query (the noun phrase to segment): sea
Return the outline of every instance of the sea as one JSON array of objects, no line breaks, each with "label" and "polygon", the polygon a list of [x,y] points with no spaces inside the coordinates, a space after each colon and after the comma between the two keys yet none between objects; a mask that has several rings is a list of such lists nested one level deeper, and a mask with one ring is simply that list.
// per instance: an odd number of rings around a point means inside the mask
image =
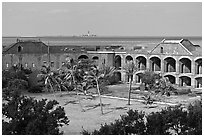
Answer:
[{"label": "sea", "polygon": [[97,36],[90,37],[72,36],[43,36],[38,37],[2,37],[2,46],[6,46],[16,43],[17,39],[24,40],[32,40],[41,41],[51,46],[58,46],[67,45],[67,46],[71,45],[90,46],[135,46],[153,47],[157,45],[159,43],[164,39],[189,39],[194,45],[198,45],[202,46],[202,37],[135,37],[115,36],[105,36],[101,37]]}]

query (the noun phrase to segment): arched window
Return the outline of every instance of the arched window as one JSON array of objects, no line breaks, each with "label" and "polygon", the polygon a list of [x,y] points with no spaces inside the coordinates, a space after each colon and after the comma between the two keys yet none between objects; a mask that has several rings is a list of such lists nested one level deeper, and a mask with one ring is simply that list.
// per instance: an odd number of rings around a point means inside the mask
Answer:
[{"label": "arched window", "polygon": [[20,46],[18,46],[18,52],[21,52],[22,51],[22,47]]},{"label": "arched window", "polygon": [[160,52],[163,53],[163,48],[162,46]]}]

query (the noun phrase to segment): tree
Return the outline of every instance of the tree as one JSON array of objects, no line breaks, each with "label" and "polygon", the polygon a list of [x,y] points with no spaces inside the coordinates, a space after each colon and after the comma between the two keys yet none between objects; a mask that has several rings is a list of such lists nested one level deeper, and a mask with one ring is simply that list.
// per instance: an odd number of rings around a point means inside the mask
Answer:
[{"label": "tree", "polygon": [[129,79],[129,85],[128,100],[128,105],[130,105],[131,92],[132,86],[133,75],[136,71],[136,67],[133,61],[132,60],[128,62],[127,61],[126,67],[124,69]]},{"label": "tree", "polygon": [[141,76],[141,80],[143,84],[144,82],[146,89],[147,87],[148,91],[152,90],[153,86],[154,88],[155,82],[155,81],[160,79],[162,77],[160,75],[151,71],[145,71]]},{"label": "tree", "polygon": [[86,71],[86,75],[85,77],[86,81],[90,83],[89,81],[95,81],[96,87],[99,97],[100,101],[101,113],[103,114],[102,100],[101,97],[101,85],[105,86],[106,83],[108,79],[112,76],[113,76],[115,69],[116,68],[105,66],[103,68],[99,69],[95,66],[92,66],[89,71]]},{"label": "tree", "polygon": [[42,70],[41,71],[42,73],[37,75],[37,77],[41,79],[42,82],[43,80],[46,90],[46,91],[51,92],[53,92],[54,94],[54,92],[59,90],[61,93],[61,89],[58,78],[58,72],[56,71],[52,71],[50,68],[50,66],[42,66]]},{"label": "tree", "polygon": [[60,103],[54,100],[52,101],[48,101],[45,99],[40,100],[36,100],[32,98],[24,96],[20,96],[16,91],[13,95],[9,101],[3,104],[2,111],[3,116],[2,127],[2,134],[5,135],[32,135],[36,134],[41,135],[50,135],[48,134],[54,135],[63,134],[63,132],[60,132],[59,127],[63,126],[64,125],[68,125],[69,121],[67,117],[65,114],[64,108],[60,106],[56,106]]}]

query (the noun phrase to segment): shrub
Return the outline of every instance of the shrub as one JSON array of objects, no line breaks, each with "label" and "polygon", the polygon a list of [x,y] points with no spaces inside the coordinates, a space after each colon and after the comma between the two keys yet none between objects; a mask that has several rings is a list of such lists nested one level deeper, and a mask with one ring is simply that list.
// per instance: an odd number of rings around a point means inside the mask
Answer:
[{"label": "shrub", "polygon": [[123,135],[134,134],[138,134],[143,135],[145,132],[145,126],[144,117],[145,113],[143,112],[138,112],[137,110],[133,111],[134,110],[129,110],[127,113],[127,115],[123,115],[122,114],[121,119],[115,120],[115,122],[108,124],[101,125],[101,126],[99,130],[95,130],[91,133],[85,130],[82,131],[82,134],[87,135],[93,134],[94,135]]},{"label": "shrub", "polygon": [[28,91],[28,92],[33,93],[40,93],[45,92],[43,90],[43,86],[39,85],[38,85],[31,87]]},{"label": "shrub", "polygon": [[55,106],[59,103],[55,100],[51,101],[47,101],[46,99],[39,100],[34,100],[33,98],[29,98],[24,96],[19,96],[18,94],[14,94],[11,99],[11,100],[6,103],[4,103],[2,109],[2,113],[4,118],[2,124],[2,134],[5,135],[30,135],[34,134],[43,135],[53,134],[58,135],[58,134],[62,134],[64,133],[59,131],[59,127],[63,126],[64,124],[68,125],[69,121],[67,117],[65,114],[64,108],[60,106]]},{"label": "shrub", "polygon": [[12,88],[21,90],[29,88],[28,87],[28,82],[24,80],[20,79],[12,79],[14,80],[10,80],[8,83],[8,88]]},{"label": "shrub", "polygon": [[201,135],[202,133],[202,103],[201,101],[197,101],[192,104],[190,104],[186,111],[181,107],[169,107],[159,112],[153,112],[147,115],[146,116],[144,112],[132,111],[134,110],[129,110],[126,115],[121,116],[121,118],[112,123],[108,124],[101,125],[100,129],[98,130],[94,130],[93,132],[89,132],[85,130],[82,131],[82,134],[89,135],[89,134],[98,135],[125,135],[129,134],[148,135],[168,135],[172,134],[187,135]]},{"label": "shrub", "polygon": [[191,93],[191,89],[187,88],[180,88],[176,90],[179,96],[180,95],[187,94]]}]

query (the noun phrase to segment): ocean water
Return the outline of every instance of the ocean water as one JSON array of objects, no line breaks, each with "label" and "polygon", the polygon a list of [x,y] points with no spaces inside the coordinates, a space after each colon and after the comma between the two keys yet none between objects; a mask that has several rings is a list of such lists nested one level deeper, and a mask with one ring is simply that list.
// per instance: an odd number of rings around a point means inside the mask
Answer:
[{"label": "ocean water", "polygon": [[16,42],[17,38],[21,39],[22,40],[39,40],[45,43],[45,44],[54,45],[76,45],[89,46],[93,45],[94,46],[99,45],[106,46],[111,45],[134,46],[144,46],[146,47],[155,46],[164,39],[179,39],[183,38],[188,39],[195,45],[199,45],[202,46],[202,37],[71,37],[73,36],[68,37],[64,36],[65,37],[59,36],[54,36],[52,37],[2,37],[2,46],[6,46]]}]

